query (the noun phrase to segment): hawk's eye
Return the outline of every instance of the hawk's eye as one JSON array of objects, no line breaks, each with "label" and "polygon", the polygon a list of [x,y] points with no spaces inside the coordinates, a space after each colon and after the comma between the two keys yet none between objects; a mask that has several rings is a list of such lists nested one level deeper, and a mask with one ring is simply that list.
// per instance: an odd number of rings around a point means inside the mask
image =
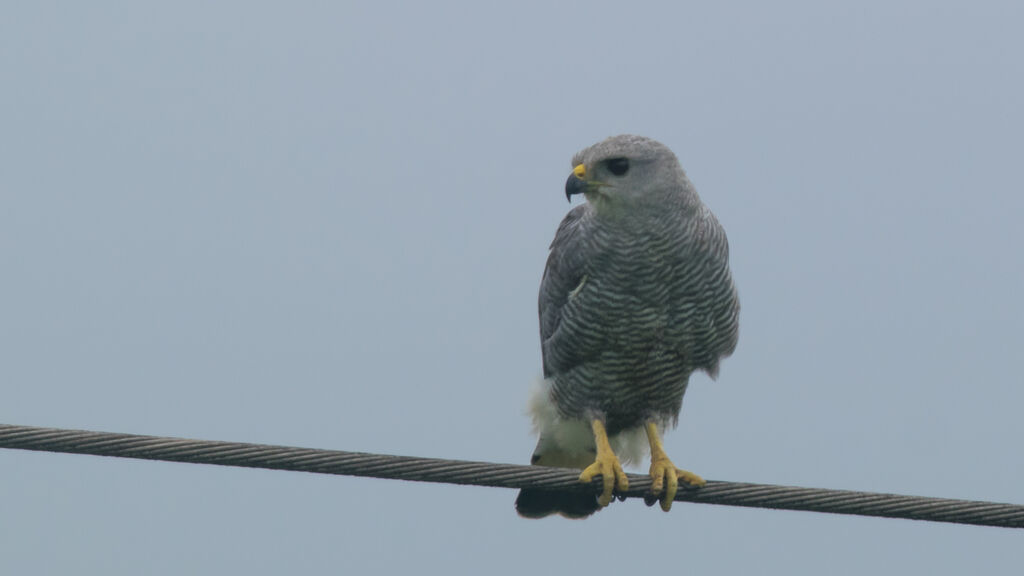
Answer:
[{"label": "hawk's eye", "polygon": [[629,160],[626,158],[613,158],[606,161],[605,163],[609,170],[613,175],[620,176],[624,175],[629,170]]}]

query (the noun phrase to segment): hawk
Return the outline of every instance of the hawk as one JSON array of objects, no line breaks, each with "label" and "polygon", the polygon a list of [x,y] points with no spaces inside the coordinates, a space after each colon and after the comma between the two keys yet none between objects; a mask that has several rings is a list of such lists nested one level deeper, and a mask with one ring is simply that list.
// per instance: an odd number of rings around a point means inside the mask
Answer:
[{"label": "hawk", "polygon": [[564,190],[568,198],[582,193],[587,201],[570,210],[560,225],[552,242],[538,297],[544,378],[531,397],[530,411],[539,439],[531,460],[535,465],[581,468],[580,481],[586,483],[600,475],[604,485],[600,494],[522,489],[515,503],[521,516],[536,518],[555,513],[574,518],[585,517],[610,503],[614,491],[629,489],[622,464],[638,460],[649,448],[653,498],[660,499],[662,510],[669,511],[680,482],[695,487],[705,484],[701,476],[677,468],[664,451],[661,434],[667,427],[676,425],[691,372],[702,370],[716,378],[720,360],[732,353],[737,345],[739,302],[728,264],[728,244],[724,229],[699,197],[672,151],[661,143],[641,136],[622,135],[609,138],[577,153]]}]

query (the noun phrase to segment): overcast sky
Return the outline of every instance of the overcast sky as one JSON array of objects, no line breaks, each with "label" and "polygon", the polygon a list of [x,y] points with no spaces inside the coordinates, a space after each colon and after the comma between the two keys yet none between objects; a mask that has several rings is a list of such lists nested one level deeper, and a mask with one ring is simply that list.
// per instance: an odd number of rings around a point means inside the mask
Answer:
[{"label": "overcast sky", "polygon": [[[1024,347],[1024,193],[1019,178],[1024,150],[1024,10],[1019,3],[725,3],[449,4],[190,2],[147,4],[21,2],[0,8],[0,422],[527,464],[534,445],[524,411],[529,387],[541,371],[535,300],[548,244],[567,209],[562,188],[576,150],[623,131],[654,137],[671,147],[728,232],[742,305],[740,343],[716,382],[695,375],[666,449],[677,464],[714,479],[1024,503],[1022,351]],[[509,490],[0,450],[0,574],[371,573],[546,573],[1011,574],[1024,565],[1024,534],[1014,530],[685,504],[667,514],[631,499],[584,521],[519,519]]]}]

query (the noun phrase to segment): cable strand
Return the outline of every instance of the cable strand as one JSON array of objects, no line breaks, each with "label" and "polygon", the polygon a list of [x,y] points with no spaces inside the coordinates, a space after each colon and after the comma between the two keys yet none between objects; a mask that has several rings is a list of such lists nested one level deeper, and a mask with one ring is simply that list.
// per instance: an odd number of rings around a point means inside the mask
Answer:
[{"label": "cable strand", "polygon": [[[578,483],[578,471],[559,468],[364,453],[233,442],[201,440],[0,424],[0,448],[253,468],[257,468],[414,481],[509,488],[530,488],[577,491],[582,490],[600,491],[600,477],[589,485]],[[852,491],[719,481],[709,481],[702,489],[679,489],[675,501],[784,510],[793,510],[1003,527],[1024,528],[1024,505]],[[629,474],[630,489],[619,496],[627,498],[642,497],[650,490],[650,477],[641,475]]]}]

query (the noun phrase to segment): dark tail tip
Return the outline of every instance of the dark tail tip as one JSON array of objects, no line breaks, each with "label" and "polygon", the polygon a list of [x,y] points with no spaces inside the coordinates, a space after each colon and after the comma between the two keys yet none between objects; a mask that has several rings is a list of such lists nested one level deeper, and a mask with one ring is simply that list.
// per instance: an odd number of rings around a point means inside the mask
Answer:
[{"label": "dark tail tip", "polygon": [[547,490],[525,489],[520,491],[515,503],[516,510],[520,516],[533,519],[542,518],[552,514],[559,514],[566,518],[579,519],[588,517],[600,508],[597,501],[597,495],[585,492],[564,492]]}]

